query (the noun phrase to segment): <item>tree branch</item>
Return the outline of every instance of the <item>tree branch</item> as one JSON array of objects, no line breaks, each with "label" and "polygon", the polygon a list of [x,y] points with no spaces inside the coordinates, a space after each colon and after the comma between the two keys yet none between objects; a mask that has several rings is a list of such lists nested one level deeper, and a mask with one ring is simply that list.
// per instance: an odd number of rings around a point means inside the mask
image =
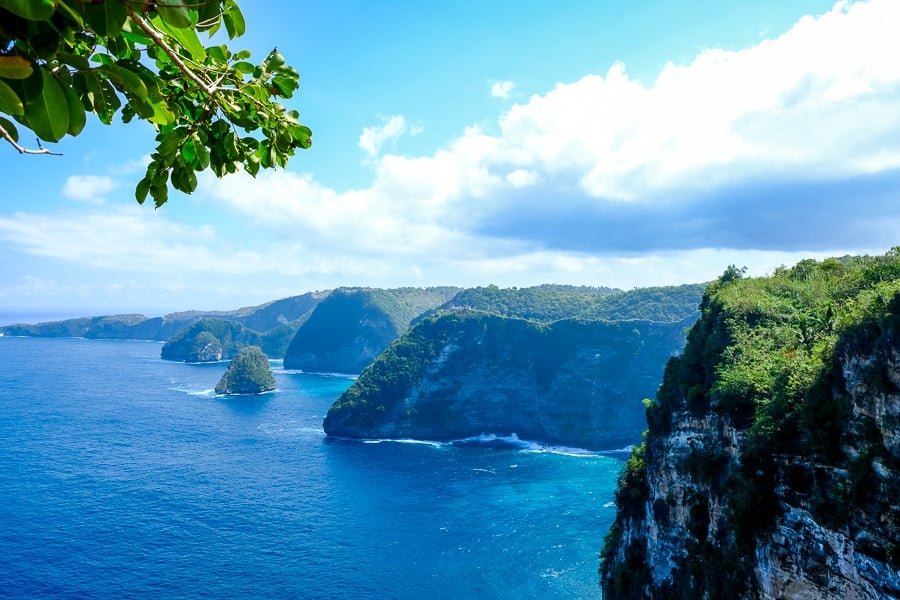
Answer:
[{"label": "tree branch", "polygon": [[62,156],[62,153],[57,153],[43,147],[41,144],[39,139],[37,140],[38,150],[26,148],[17,143],[15,139],[11,135],[1,124],[0,126],[0,136],[10,144],[17,151],[21,154],[25,154],[34,155],[43,154],[57,156]]},{"label": "tree branch", "polygon": [[159,45],[162,50],[166,53],[177,67],[190,79],[199,85],[202,91],[211,96],[215,95],[218,88],[213,84],[204,80],[188,66],[175,50],[166,42],[162,34],[143,18],[134,11],[130,9],[128,14],[134,23]]}]

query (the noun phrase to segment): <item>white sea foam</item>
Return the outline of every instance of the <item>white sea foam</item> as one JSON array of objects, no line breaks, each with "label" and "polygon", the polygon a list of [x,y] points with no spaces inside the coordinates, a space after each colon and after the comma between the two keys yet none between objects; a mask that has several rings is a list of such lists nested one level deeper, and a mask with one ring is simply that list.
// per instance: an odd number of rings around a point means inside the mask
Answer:
[{"label": "white sea foam", "polygon": [[470,445],[517,449],[527,453],[547,453],[582,458],[592,458],[598,456],[598,453],[584,449],[560,446],[552,446],[533,441],[520,439],[515,432],[507,436],[488,433],[483,433],[479,435],[451,441],[449,445],[465,446]]},{"label": "white sea foam", "polygon": [[630,455],[633,449],[633,445],[629,445],[622,448],[615,449],[609,450],[599,451],[598,454],[611,455],[615,455],[628,454]]},{"label": "white sea foam", "polygon": [[[390,438],[379,438],[369,439],[347,438],[340,436],[331,436],[340,439],[360,442],[366,444],[396,443],[424,445],[437,448],[448,447],[478,446],[516,450],[526,453],[547,454],[553,454],[578,458],[595,458],[611,452],[623,452],[619,450],[612,451],[596,452],[584,449],[560,446],[551,446],[533,441],[520,439],[515,433],[508,435],[499,435],[491,433],[483,433],[479,435],[442,442],[432,440],[405,438],[400,439]],[[518,464],[510,465],[510,468],[517,468]],[[476,471],[485,469],[472,469]]]},{"label": "white sea foam", "polygon": [[223,394],[213,394],[218,398],[235,397],[239,397],[258,396],[265,395],[274,394],[280,391],[278,388],[275,389],[257,393],[249,393],[243,394],[239,393]]},{"label": "white sea foam", "polygon": [[520,439],[515,433],[508,435],[498,435],[491,433],[482,433],[477,436],[473,436],[450,441],[449,444],[456,446],[484,446],[528,450],[537,449],[541,447],[538,443]]},{"label": "white sea foam", "polygon": [[195,396],[214,397],[215,393],[214,389],[197,390],[189,388],[171,387],[170,390],[177,391],[188,395]]},{"label": "white sea foam", "polygon": [[369,444],[394,443],[424,445],[432,447],[441,447],[445,445],[439,442],[405,438],[407,439],[368,439],[360,440],[362,443]]},{"label": "white sea foam", "polygon": [[283,368],[272,368],[273,373],[292,375],[312,375],[324,377],[347,379],[355,380],[358,379],[358,375],[338,372],[319,372],[305,371],[301,369],[287,369]]}]

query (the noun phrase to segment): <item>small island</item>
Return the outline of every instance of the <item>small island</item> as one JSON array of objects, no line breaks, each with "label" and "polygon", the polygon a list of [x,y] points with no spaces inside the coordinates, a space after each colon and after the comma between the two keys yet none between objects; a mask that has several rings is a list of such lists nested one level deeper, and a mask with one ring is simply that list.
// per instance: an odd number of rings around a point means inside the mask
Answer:
[{"label": "small island", "polygon": [[215,389],[215,394],[258,394],[276,389],[276,383],[268,362],[268,358],[259,347],[251,346],[241,349],[231,362]]}]

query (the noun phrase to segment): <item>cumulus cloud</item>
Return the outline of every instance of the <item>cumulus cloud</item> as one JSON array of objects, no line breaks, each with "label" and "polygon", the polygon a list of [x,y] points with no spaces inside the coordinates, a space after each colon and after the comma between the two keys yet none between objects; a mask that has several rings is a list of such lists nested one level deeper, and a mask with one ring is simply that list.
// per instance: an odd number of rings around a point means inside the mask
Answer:
[{"label": "cumulus cloud", "polygon": [[[270,246],[246,252],[217,237],[214,231],[128,214],[46,218],[28,214],[0,218],[0,239],[38,254],[109,268],[118,263],[142,272],[161,272],[167,264],[192,264],[211,273],[247,276],[272,273],[301,282],[299,290],[344,285],[522,284],[550,282],[630,286],[710,280],[731,263],[748,265],[756,272],[803,258],[855,252],[878,252],[896,244],[900,221],[900,38],[891,26],[900,21],[900,3],[890,0],[837,5],[823,16],[803,18],[782,35],[741,50],[707,49],[685,65],[669,64],[649,83],[631,78],[623,64],[612,64],[603,74],[590,74],[509,107],[494,124],[470,127],[432,154],[415,157],[382,151],[387,142],[414,131],[399,114],[363,131],[358,144],[371,158],[374,179],[366,186],[339,191],[309,175],[282,171],[204,180],[197,194],[235,214],[271,241]],[[110,232],[109,246],[98,236],[97,231]]]},{"label": "cumulus cloud", "polygon": [[496,98],[505,99],[509,98],[510,94],[515,87],[515,83],[512,81],[506,80],[492,83],[490,91],[492,97]]},{"label": "cumulus cloud", "polygon": [[62,189],[63,196],[73,200],[90,204],[102,204],[106,202],[105,195],[117,187],[117,183],[111,178],[106,176],[86,175],[76,175],[68,177]]},{"label": "cumulus cloud", "polygon": [[[352,231],[360,251],[392,254],[432,252],[520,252],[522,247],[604,253],[676,250],[710,247],[758,250],[820,251],[864,245],[889,246],[900,217],[900,110],[900,38],[889,24],[900,22],[900,2],[874,0],[864,3],[840,3],[823,16],[803,18],[781,36],[741,50],[706,49],[686,65],[667,64],[649,85],[629,77],[625,66],[616,62],[602,75],[589,75],[513,106],[498,119],[496,134],[483,127],[472,127],[430,156],[383,155],[374,160],[375,176],[370,186],[339,193],[307,176],[279,174],[253,184],[258,194],[230,183],[213,186],[212,195],[266,227],[288,230],[323,243],[344,242]],[[373,128],[364,146],[374,156],[384,142],[406,129],[403,117],[390,117],[381,128]]]},{"label": "cumulus cloud", "polygon": [[404,116],[400,115],[395,115],[387,117],[382,117],[382,124],[378,126],[365,127],[359,138],[358,145],[362,149],[367,153],[369,157],[376,157],[381,151],[383,145],[388,142],[396,139],[405,134],[413,135],[417,135],[423,131],[422,126],[409,126],[406,121]]}]

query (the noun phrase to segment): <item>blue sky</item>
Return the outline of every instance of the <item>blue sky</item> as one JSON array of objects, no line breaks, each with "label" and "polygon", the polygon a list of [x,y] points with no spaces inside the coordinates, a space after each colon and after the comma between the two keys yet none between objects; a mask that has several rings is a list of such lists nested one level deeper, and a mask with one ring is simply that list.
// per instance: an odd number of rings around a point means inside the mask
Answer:
[{"label": "blue sky", "polygon": [[314,130],[314,147],[296,156],[287,170],[251,177],[204,178],[191,197],[175,193],[162,210],[136,206],[131,195],[154,135],[144,122],[106,127],[94,120],[80,137],[56,144],[63,157],[27,157],[0,151],[4,197],[0,205],[0,311],[104,312],[231,308],[312,290],[347,285],[530,285],[549,282],[629,287],[710,280],[734,262],[759,275],[806,257],[880,252],[900,243],[900,17],[900,2],[884,0],[835,4],[811,0],[742,2],[457,1],[453,3],[243,1],[249,34],[232,44],[262,56],[275,45],[301,73],[301,93],[290,102]]}]

